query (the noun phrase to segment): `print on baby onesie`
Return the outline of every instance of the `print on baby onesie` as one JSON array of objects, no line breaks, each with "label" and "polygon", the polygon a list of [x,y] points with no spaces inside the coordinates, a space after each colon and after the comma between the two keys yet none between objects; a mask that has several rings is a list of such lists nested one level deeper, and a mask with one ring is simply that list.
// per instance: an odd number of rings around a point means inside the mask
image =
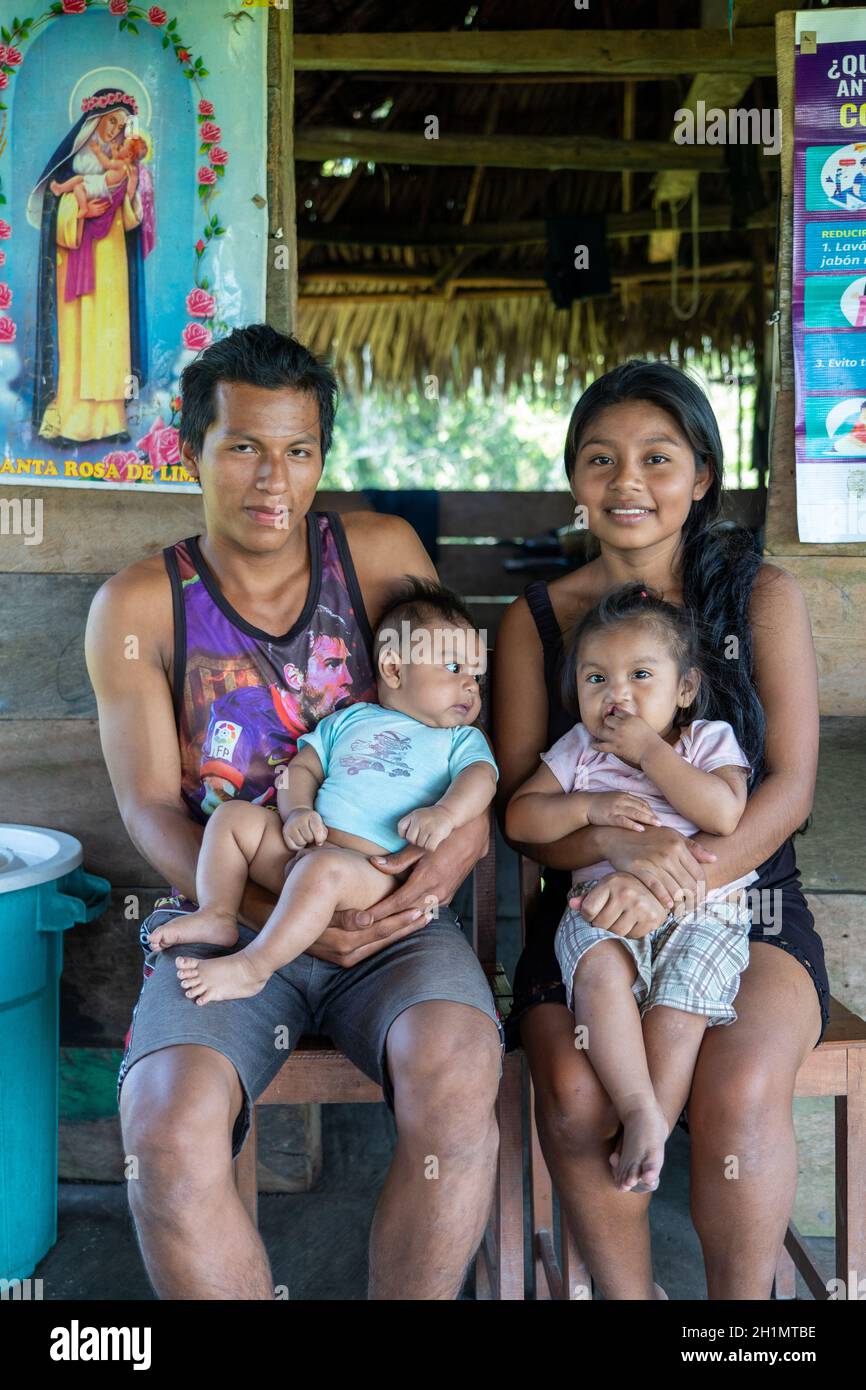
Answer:
[{"label": "print on baby onesie", "polygon": [[348,775],[355,775],[365,770],[387,772],[390,777],[409,777],[413,770],[405,761],[405,755],[411,745],[411,740],[392,731],[386,730],[378,733],[370,739],[355,738],[351,745],[353,752],[339,758],[340,764],[346,768]]}]

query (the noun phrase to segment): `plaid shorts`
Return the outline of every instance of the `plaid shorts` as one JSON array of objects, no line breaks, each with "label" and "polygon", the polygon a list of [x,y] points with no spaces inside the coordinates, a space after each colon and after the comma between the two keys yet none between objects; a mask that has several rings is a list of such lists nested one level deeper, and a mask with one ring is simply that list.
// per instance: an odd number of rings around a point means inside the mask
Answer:
[{"label": "plaid shorts", "polygon": [[[726,897],[704,903],[699,910],[676,917],[673,912],[659,928],[640,938],[625,937],[591,925],[576,911],[568,907],[558,926],[554,945],[566,990],[568,1007],[573,1009],[573,982],[575,970],[584,953],[597,943],[607,939],[620,941],[635,959],[636,975],[632,987],[642,1016],[656,1004],[706,1016],[708,1026],[733,1023],[737,1016],[732,1006],[738,990],[740,974],[748,967],[751,918],[746,890],[740,889]],[[598,880],[574,885],[572,893],[588,893]]]}]

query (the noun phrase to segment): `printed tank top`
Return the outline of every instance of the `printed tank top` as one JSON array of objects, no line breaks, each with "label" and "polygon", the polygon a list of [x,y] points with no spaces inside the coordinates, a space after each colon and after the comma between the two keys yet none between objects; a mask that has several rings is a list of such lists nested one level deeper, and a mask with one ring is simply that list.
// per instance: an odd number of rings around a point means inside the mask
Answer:
[{"label": "printed tank top", "polygon": [[275,779],[297,751],[297,739],[327,714],[352,703],[377,698],[372,663],[372,635],[341,520],[335,513],[309,513],[306,518],[311,569],[308,597],[298,618],[286,635],[276,637],[247,623],[225,600],[194,536],[163,550],[172,587],[174,626],[173,696],[181,756],[181,791],[191,817],[202,824],[221,802],[235,797],[265,805],[276,804]]}]

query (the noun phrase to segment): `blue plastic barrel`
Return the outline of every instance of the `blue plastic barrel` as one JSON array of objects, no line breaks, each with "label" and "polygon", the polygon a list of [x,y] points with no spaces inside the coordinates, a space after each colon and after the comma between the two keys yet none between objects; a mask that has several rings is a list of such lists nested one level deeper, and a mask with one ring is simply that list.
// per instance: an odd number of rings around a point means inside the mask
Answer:
[{"label": "blue plastic barrel", "polygon": [[59,984],[63,955],[63,932],[74,924],[91,920],[103,912],[109,901],[110,883],[81,869],[82,849],[78,840],[60,832],[35,826],[0,824],[0,1280],[26,1279],[57,1239],[57,1146],[59,1082]]}]

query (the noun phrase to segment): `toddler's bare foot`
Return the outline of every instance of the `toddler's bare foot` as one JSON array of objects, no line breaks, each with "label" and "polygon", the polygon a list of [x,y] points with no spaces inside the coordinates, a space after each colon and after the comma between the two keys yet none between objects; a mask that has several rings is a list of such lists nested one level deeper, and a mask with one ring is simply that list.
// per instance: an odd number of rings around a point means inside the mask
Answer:
[{"label": "toddler's bare foot", "polygon": [[228,956],[211,958],[176,957],[177,974],[187,998],[194,1000],[197,1005],[253,996],[262,990],[270,976],[270,971],[262,972],[261,967],[243,951]]},{"label": "toddler's bare foot", "polygon": [[156,952],[178,944],[208,943],[223,946],[233,946],[239,938],[236,920],[231,914],[221,913],[213,909],[201,909],[196,912],[173,919],[149,934],[148,939],[151,950]]},{"label": "toddler's bare foot", "polygon": [[51,180],[49,185],[52,192],[57,196],[59,196],[61,192],[61,187],[59,181],[55,180]]},{"label": "toddler's bare foot", "polygon": [[664,1158],[664,1148],[669,1132],[663,1112],[653,1100],[648,1105],[639,1106],[623,1115],[623,1134],[617,1151],[610,1155],[610,1160],[615,1184],[620,1191],[647,1192],[656,1190]]}]

